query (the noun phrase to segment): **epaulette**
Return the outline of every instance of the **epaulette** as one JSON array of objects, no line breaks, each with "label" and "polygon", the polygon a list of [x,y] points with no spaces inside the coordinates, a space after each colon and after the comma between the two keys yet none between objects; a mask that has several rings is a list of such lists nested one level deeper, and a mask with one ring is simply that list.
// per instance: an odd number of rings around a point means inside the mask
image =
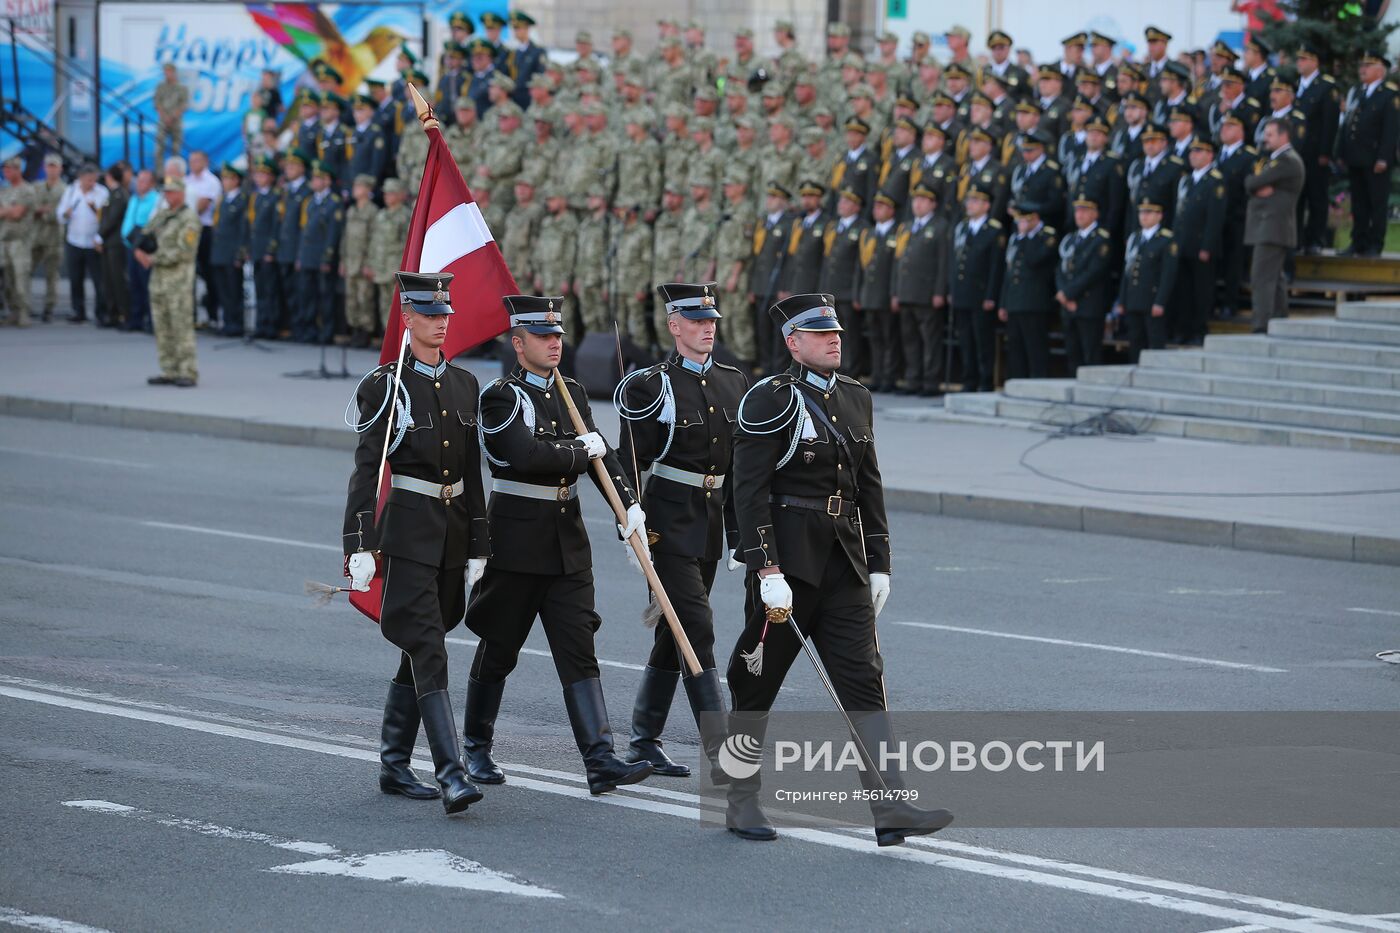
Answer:
[{"label": "epaulette", "polygon": [[1383,86],[1388,89],[1392,91],[1400,90],[1394,82],[1389,80],[1385,81]]},{"label": "epaulette", "polygon": [[1003,225],[999,220],[992,218],[988,218],[987,224],[994,229],[1001,229]]},{"label": "epaulette", "polygon": [[1045,225],[1042,229],[1042,233],[1047,236],[1056,236],[1056,231],[1052,226]]},{"label": "epaulette", "polygon": [[1181,157],[1174,154],[1167,156],[1168,161],[1183,165],[1185,164]]},{"label": "epaulette", "polygon": [[865,388],[863,384],[853,377],[839,372],[835,374],[838,380],[839,381]]},{"label": "epaulette", "polygon": [[1295,116],[1302,120],[1306,120],[1306,116],[1301,110],[1295,109],[1291,112],[1290,116]]},{"label": "epaulette", "polygon": [[1259,102],[1255,98],[1249,97],[1245,99],[1245,104],[1256,107],[1260,106]]},{"label": "epaulette", "polygon": [[1257,154],[1257,149],[1254,147],[1249,145],[1245,145],[1242,150],[1251,155]]},{"label": "epaulette", "polygon": [[1159,231],[1159,235],[1170,239],[1173,235],[1171,230],[1167,229],[1163,229]]},{"label": "epaulette", "polygon": [[715,361],[714,365],[719,368],[731,371],[742,376],[744,374],[741,370],[734,366],[717,361]]},{"label": "epaulette", "polygon": [[1224,179],[1220,172],[1216,169],[1211,169],[1208,173],[1208,177],[1215,179]]},{"label": "epaulette", "polygon": [[459,362],[457,358],[447,360],[448,365],[465,372],[471,372],[465,362]]},{"label": "epaulette", "polygon": [[774,376],[769,380],[768,385],[775,390],[782,387],[790,386],[796,384],[796,378],[789,372],[784,372]]},{"label": "epaulette", "polygon": [[1320,79],[1323,83],[1335,85],[1336,83],[1335,79],[1329,75],[1324,74],[1320,76]]},{"label": "epaulette", "polygon": [[1059,171],[1061,167],[1057,161],[1047,159],[1046,168],[1055,171]]},{"label": "epaulette", "polygon": [[1121,155],[1115,152],[1109,151],[1105,151],[1099,156],[1108,160],[1112,160],[1121,161]]},{"label": "epaulette", "polygon": [[1100,226],[1096,231],[1097,235],[1103,238],[1111,238],[1111,234],[1107,230]]}]

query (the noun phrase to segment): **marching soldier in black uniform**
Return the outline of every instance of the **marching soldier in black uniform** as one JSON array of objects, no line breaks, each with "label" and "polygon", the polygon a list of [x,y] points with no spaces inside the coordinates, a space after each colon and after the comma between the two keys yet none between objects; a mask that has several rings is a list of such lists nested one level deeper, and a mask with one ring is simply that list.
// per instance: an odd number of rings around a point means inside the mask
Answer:
[{"label": "marching soldier in black uniform", "polygon": [[1164,349],[1167,337],[1166,312],[1174,288],[1178,261],[1178,250],[1171,232],[1162,226],[1163,206],[1145,198],[1137,204],[1138,226],[1127,240],[1124,270],[1118,300],[1124,313],[1128,330],[1130,361],[1136,365],[1142,349]]},{"label": "marching soldier in black uniform", "polygon": [[1400,127],[1400,96],[1394,84],[1386,80],[1389,62],[1380,51],[1362,54],[1359,70],[1359,82],[1348,94],[1345,118],[1338,147],[1346,168],[1350,187],[1353,218],[1352,243],[1344,253],[1363,256],[1379,256],[1385,243],[1391,182]]},{"label": "marching soldier in black uniform", "polygon": [[1304,193],[1300,203],[1306,215],[1300,245],[1308,253],[1318,253],[1323,246],[1326,234],[1328,214],[1328,186],[1331,174],[1331,158],[1335,147],[1339,123],[1340,92],[1332,76],[1320,73],[1318,51],[1314,46],[1305,43],[1299,47],[1295,56],[1298,72],[1296,107],[1301,111],[1312,130],[1299,148],[1305,159],[1306,176]]},{"label": "marching soldier in black uniform", "polygon": [[[397,363],[384,364],[364,378],[357,390],[360,435],[347,497],[343,542],[353,589],[366,591],[379,563],[384,567],[380,632],[401,651],[400,667],[390,684],[382,726],[380,785],[382,791],[418,799],[441,798],[448,814],[460,812],[483,796],[465,777],[449,695],[445,635],[462,620],[466,588],[481,576],[490,547],[476,433],[479,383],[470,372],[446,361],[441,352],[451,312],[447,290],[452,274],[397,273],[409,348],[403,359],[397,398],[394,391]],[[419,781],[409,765],[421,719],[431,749],[438,789]],[[392,427],[387,460],[393,489],[376,523],[376,499],[386,434]]]},{"label": "marching soldier in black uniform", "polygon": [[897,316],[905,363],[902,394],[933,396],[941,394],[944,377],[944,340],[948,316],[947,301],[949,253],[949,223],[937,212],[938,194],[930,188],[919,185],[911,193],[912,217],[897,227],[895,257],[891,282],[891,305]]},{"label": "marching soldier in black uniform", "polygon": [[1215,146],[1209,139],[1197,139],[1192,144],[1190,155],[1190,171],[1183,175],[1178,184],[1176,215],[1173,230],[1179,255],[1174,300],[1168,316],[1168,336],[1177,342],[1198,345],[1203,344],[1214,303],[1216,271],[1220,258],[1227,201],[1224,178],[1214,166]]},{"label": "marching soldier in black uniform", "polygon": [[[719,676],[715,668],[713,614],[708,600],[720,558],[727,557],[730,570],[741,566],[734,556],[739,546],[738,530],[728,484],[732,457],[732,437],[739,404],[750,382],[738,369],[716,362],[711,355],[719,312],[715,283],[657,285],[658,296],[667,309],[667,326],[675,341],[675,351],[668,360],[629,375],[620,385],[614,398],[623,423],[618,456],[625,469],[652,470],[642,499],[647,513],[654,567],[702,667],[701,674],[682,678],[697,724],[702,712],[724,712]],[[681,659],[668,625],[657,624],[653,648],[640,683],[634,707],[628,761],[648,761],[657,775],[685,777],[690,769],[669,759],[660,742],[681,671]],[[712,759],[723,737],[704,734],[707,755]]]},{"label": "marching soldier in black uniform", "polygon": [[541,620],[555,661],[574,735],[585,764],[590,792],[596,795],[645,779],[653,772],[649,762],[630,764],[615,755],[594,646],[594,634],[602,622],[594,608],[594,584],[589,540],[576,494],[579,475],[590,472],[590,460],[602,458],[612,483],[628,513],[624,539],[644,526],[645,518],[616,455],[596,431],[583,387],[572,380],[566,380],[587,431],[578,435],[554,379],[562,348],[563,297],[505,296],[517,364],[511,375],[492,382],[481,395],[480,424],[493,480],[488,512],[492,533],[492,554],[480,584],[473,592],[466,611],[466,624],[480,639],[471,670],[462,732],[469,776],[480,783],[503,784],[506,778],[490,756],[504,686],[537,615]]},{"label": "marching soldier in black uniform", "polygon": [[1008,243],[998,313],[1000,320],[1007,324],[1007,378],[1043,378],[1049,375],[1049,319],[1055,291],[1055,273],[1058,254],[1056,231],[1041,220],[1039,204],[1023,201],[1014,208],[1017,232]]},{"label": "marching soldier in black uniform", "polygon": [[964,391],[993,391],[995,375],[995,335],[997,324],[996,308],[1000,295],[1006,243],[1006,235],[1001,222],[990,216],[991,194],[982,189],[974,188],[967,192],[964,207],[966,216],[955,225],[952,237],[949,270],[949,303],[953,309],[954,325],[958,332],[963,368]]},{"label": "marching soldier in black uniform", "polygon": [[1082,196],[1073,202],[1075,233],[1065,235],[1058,246],[1059,260],[1055,275],[1057,291],[1055,297],[1062,309],[1068,372],[1072,379],[1080,365],[1096,365],[1101,361],[1105,320],[1112,301],[1112,256],[1114,249],[1110,232],[1098,223],[1099,203]]},{"label": "marching soldier in black uniform", "polygon": [[[734,446],[734,496],[747,575],[746,622],[728,665],[728,681],[735,706],[731,726],[762,740],[768,710],[801,646],[792,626],[768,619],[770,611],[790,614],[819,654],[842,705],[852,716],[863,747],[876,750],[890,735],[883,667],[874,623],[890,592],[890,541],[873,433],[873,409],[870,393],[856,381],[837,372],[841,362],[841,327],[829,294],[795,295],[770,309],[794,361],[789,370],[755,385],[742,400]],[[947,810],[925,810],[903,803],[872,805],[878,844],[897,845],[908,836],[932,833],[952,822]],[[758,804],[758,775],[730,782],[727,813],[728,828],[745,839],[768,840],[778,835]],[[869,767],[862,772],[862,781],[880,781]],[[897,784],[897,775],[884,778],[885,787]]]}]

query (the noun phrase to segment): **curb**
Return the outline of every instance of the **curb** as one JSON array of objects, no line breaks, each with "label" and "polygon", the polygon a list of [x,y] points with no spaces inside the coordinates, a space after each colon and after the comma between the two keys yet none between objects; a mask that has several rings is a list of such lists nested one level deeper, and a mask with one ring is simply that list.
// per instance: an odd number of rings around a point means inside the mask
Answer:
[{"label": "curb", "polygon": [[[1400,539],[1303,527],[1270,525],[982,495],[892,488],[885,490],[886,505],[892,509],[950,517],[1240,550],[1366,563],[1400,566]],[[353,451],[356,437],[347,430],[313,428],[236,418],[0,395],[0,415],[186,434],[285,445]]]}]

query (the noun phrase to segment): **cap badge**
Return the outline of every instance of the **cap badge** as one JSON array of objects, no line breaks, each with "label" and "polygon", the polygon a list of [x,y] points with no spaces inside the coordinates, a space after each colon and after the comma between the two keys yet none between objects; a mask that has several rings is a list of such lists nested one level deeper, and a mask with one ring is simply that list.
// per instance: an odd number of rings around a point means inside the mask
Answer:
[{"label": "cap badge", "polygon": [[[551,325],[555,324],[557,319],[553,311],[551,310],[546,313],[545,318],[545,323]],[[552,302],[550,306],[552,308]]]}]

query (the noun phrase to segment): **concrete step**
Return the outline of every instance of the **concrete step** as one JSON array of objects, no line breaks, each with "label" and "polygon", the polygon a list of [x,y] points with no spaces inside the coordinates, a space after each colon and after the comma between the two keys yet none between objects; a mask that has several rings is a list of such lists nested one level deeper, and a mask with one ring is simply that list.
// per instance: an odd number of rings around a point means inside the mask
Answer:
[{"label": "concrete step", "polygon": [[[1372,344],[1322,340],[1286,339],[1252,335],[1210,335],[1205,339],[1204,350],[1207,354],[1226,354],[1387,368],[1400,368],[1400,347],[1379,346]],[[1192,351],[1169,351],[1174,352],[1196,352]]]},{"label": "concrete step", "polygon": [[1335,318],[1315,318],[1311,319],[1277,319],[1269,322],[1268,336],[1275,338],[1337,341],[1366,344],[1381,344],[1400,347],[1400,327],[1384,324],[1376,324],[1339,320]]},{"label": "concrete step", "polygon": [[[1190,416],[1148,411],[1120,411],[1114,417],[1142,433],[1242,443],[1361,451],[1396,455],[1400,453],[1400,439],[1361,433],[1260,423],[1235,419]],[[973,420],[979,423],[1001,423],[1011,425],[1066,426],[1104,413],[1102,407],[1077,404],[1056,404],[1007,398],[993,392],[948,396],[943,410],[929,409],[926,417]]]},{"label": "concrete step", "polygon": [[1254,378],[1213,373],[1194,373],[1171,370],[1139,368],[1128,374],[1131,387],[1209,396],[1330,408],[1353,409],[1400,414],[1400,391],[1392,389],[1375,389],[1266,378]]},{"label": "concrete step", "polygon": [[1070,379],[1010,379],[1003,385],[1002,395],[1026,399],[1053,402],[1070,402],[1075,381]]},{"label": "concrete step", "polygon": [[[1139,364],[1144,369],[1211,373],[1244,377],[1386,389],[1400,389],[1400,367],[1392,368],[1289,360],[1201,351],[1148,351],[1143,352]],[[1089,368],[1082,368],[1079,376],[1083,381]],[[1103,381],[1091,378],[1086,381]]]},{"label": "concrete step", "polygon": [[1378,301],[1376,302],[1345,302],[1338,309],[1337,318],[1342,321],[1379,324],[1400,325],[1400,301]]},{"label": "concrete step", "polygon": [[1276,428],[1310,428],[1355,434],[1374,435],[1400,439],[1400,415],[1368,410],[1295,404],[1286,402],[1252,400],[1149,389],[1105,386],[1080,383],[1074,387],[1073,402],[1087,405],[1263,423]]}]

